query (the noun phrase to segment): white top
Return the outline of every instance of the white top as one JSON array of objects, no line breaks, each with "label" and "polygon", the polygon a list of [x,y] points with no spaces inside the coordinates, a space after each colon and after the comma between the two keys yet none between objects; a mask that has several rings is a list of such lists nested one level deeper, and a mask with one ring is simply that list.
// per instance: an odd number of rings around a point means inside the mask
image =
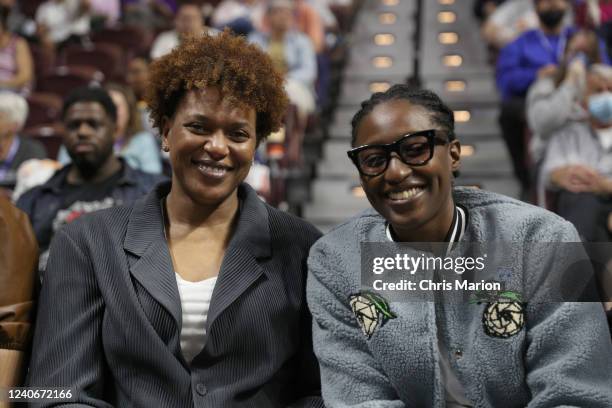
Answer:
[{"label": "white top", "polygon": [[56,43],[66,40],[71,34],[80,35],[86,35],[90,30],[90,17],[89,13],[80,14],[81,0],[67,0],[63,2],[58,2],[50,0],[43,3],[37,8],[35,19],[38,24],[42,24],[48,27],[51,40]]},{"label": "white top", "polygon": [[[173,49],[180,45],[180,40],[178,32],[171,30],[160,33],[155,39],[151,48],[150,55],[151,59],[157,59],[165,55],[170,53]],[[205,28],[206,33],[209,35],[216,35],[220,32],[214,29]]]},{"label": "white top", "polygon": [[180,297],[182,313],[182,324],[180,336],[181,349],[186,362],[191,363],[194,357],[202,351],[206,342],[206,332],[205,327],[212,294],[218,277],[211,278],[197,282],[192,282],[184,280],[181,276],[175,273]]},{"label": "white top", "polygon": [[[448,349],[438,336],[439,362],[441,381],[445,389],[446,408],[469,408],[473,407],[472,403],[468,400],[465,394],[465,389],[454,372],[447,357],[448,353]],[[449,233],[447,235],[446,240],[449,244],[446,251],[447,256],[454,243],[461,242],[467,226],[467,216],[465,210],[459,206],[455,206],[455,213]],[[386,235],[389,241],[395,242],[389,222],[386,226]]]}]

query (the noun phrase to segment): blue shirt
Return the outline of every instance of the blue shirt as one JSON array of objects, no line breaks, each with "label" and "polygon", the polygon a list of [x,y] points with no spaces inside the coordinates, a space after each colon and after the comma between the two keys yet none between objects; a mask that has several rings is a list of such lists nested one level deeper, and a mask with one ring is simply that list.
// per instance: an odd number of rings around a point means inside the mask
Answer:
[{"label": "blue shirt", "polygon": [[[529,87],[536,78],[539,69],[549,64],[558,64],[564,53],[568,38],[576,29],[568,26],[560,35],[546,35],[539,29],[530,30],[522,34],[515,40],[504,47],[499,54],[496,70],[496,78],[497,86],[504,100],[514,97],[524,97]],[[604,56],[604,62],[608,62],[607,56]]]}]

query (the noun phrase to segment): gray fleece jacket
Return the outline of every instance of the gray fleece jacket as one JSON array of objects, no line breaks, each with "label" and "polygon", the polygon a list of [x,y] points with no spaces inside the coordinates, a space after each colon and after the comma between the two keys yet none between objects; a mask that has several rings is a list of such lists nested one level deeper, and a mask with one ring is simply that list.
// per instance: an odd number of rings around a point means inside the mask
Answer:
[{"label": "gray fleece jacket", "polygon": [[[602,306],[598,303],[527,303],[524,314],[525,324],[519,332],[507,338],[492,337],[483,331],[483,312],[488,305],[446,302],[389,302],[390,310],[397,316],[377,328],[369,339],[364,335],[350,304],[350,296],[360,292],[360,242],[386,242],[385,220],[373,210],[368,210],[330,231],[312,247],[309,258],[308,301],[313,317],[314,349],[320,364],[323,396],[327,407],[378,407],[383,408],[418,407],[445,407],[445,392],[439,366],[438,336],[446,344],[448,361],[474,407],[527,407],[531,408],[560,407],[612,408],[612,346]],[[516,242],[516,267],[527,282],[539,282],[543,275],[559,269],[569,260],[560,255],[553,260],[534,253],[532,242],[579,242],[578,234],[570,223],[547,211],[494,193],[466,188],[455,188],[454,200],[468,210],[469,220],[462,242]]]}]

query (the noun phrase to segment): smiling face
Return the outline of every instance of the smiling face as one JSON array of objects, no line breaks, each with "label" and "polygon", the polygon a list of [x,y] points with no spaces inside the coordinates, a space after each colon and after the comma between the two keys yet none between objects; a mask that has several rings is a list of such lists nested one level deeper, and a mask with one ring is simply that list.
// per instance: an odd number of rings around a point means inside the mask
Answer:
[{"label": "smiling face", "polygon": [[66,130],[63,142],[74,164],[84,173],[93,173],[104,164],[113,153],[113,148],[115,129],[114,121],[109,116],[102,105],[97,102],[76,102],[67,109],[64,119],[64,125]]},{"label": "smiling face", "polygon": [[256,150],[256,113],[253,108],[237,105],[222,95],[216,87],[187,91],[178,106],[173,118],[165,120],[163,127],[163,143],[169,150],[173,173],[173,191],[186,195],[194,203],[205,206],[217,206],[235,194],[238,186],[247,176]]},{"label": "smiling face", "polygon": [[[391,160],[385,172],[375,177],[361,176],[361,183],[371,205],[391,224],[398,235],[410,235],[411,231],[419,230],[425,227],[436,229],[436,223],[445,224],[450,213],[452,219],[453,204],[451,193],[452,172],[459,169],[460,151],[459,142],[455,140],[445,145],[435,146],[432,159],[425,165],[412,167],[403,163],[395,153],[391,155]],[[411,104],[408,100],[399,99],[380,103],[368,114],[364,117],[358,126],[355,142],[355,146],[392,143],[407,134],[429,129],[441,130],[440,136],[447,139],[447,132],[431,120],[431,114],[423,107]]]}]

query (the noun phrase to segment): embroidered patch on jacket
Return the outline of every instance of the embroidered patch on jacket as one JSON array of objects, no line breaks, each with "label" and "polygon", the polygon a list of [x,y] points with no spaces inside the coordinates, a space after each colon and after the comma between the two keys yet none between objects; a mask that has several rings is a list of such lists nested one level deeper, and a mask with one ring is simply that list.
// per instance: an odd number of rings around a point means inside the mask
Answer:
[{"label": "embroidered patch on jacket", "polygon": [[486,334],[492,337],[503,338],[511,337],[521,331],[525,323],[524,311],[525,305],[519,293],[512,291],[490,292],[480,291],[475,293],[469,303],[479,304],[488,302],[483,312],[482,321],[484,330]]},{"label": "embroidered patch on jacket", "polygon": [[369,292],[364,292],[349,296],[349,302],[364,334],[369,339],[377,328],[383,326],[389,319],[393,319],[397,317],[390,309],[387,301],[379,295]]},{"label": "embroidered patch on jacket", "polygon": [[487,304],[482,317],[483,326],[486,334],[492,337],[507,338],[515,335],[521,331],[524,326],[524,304],[520,302],[499,301]]}]

